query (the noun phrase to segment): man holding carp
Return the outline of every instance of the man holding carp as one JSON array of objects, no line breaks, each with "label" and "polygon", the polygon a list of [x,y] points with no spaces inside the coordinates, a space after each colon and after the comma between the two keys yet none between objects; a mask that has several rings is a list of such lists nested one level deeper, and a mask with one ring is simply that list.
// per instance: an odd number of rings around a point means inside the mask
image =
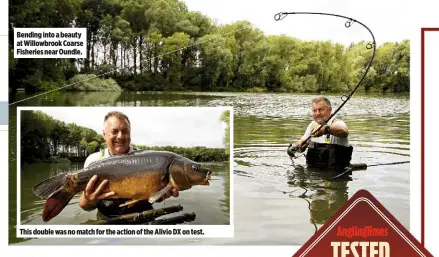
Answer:
[{"label": "man holding carp", "polygon": [[[79,206],[86,211],[90,211],[97,208],[99,212],[108,217],[113,216],[118,216],[129,213],[145,211],[145,210],[152,209],[152,204],[148,202],[148,199],[141,201],[139,201],[131,205],[127,205],[120,207],[120,205],[130,200],[131,199],[106,199],[114,195],[114,192],[109,192],[103,193],[108,183],[108,180],[104,180],[99,184],[96,182],[100,179],[95,174],[88,182],[86,188],[82,193],[79,202]],[[107,148],[92,154],[86,159],[84,166],[85,169],[94,162],[113,156],[126,154],[134,150],[130,144],[131,142],[131,130],[129,118],[125,114],[115,111],[107,114],[104,119],[104,125],[103,136],[107,145]],[[160,201],[172,196],[177,197],[180,195],[176,188],[171,188],[167,193],[163,195]],[[163,188],[167,185],[164,183]]]}]

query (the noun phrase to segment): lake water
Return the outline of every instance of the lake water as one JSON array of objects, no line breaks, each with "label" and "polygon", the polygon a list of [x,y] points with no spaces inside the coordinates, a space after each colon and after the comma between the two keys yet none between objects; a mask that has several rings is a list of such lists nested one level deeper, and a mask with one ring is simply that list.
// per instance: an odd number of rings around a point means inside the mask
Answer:
[{"label": "lake water", "polygon": [[[355,171],[349,180],[333,181],[326,175],[302,168],[305,163],[304,157],[291,160],[286,153],[287,144],[300,138],[311,119],[311,110],[310,105],[313,95],[233,93],[163,93],[123,92],[121,93],[73,93],[51,94],[33,98],[18,105],[23,106],[205,106],[234,106],[234,183],[231,188],[235,194],[233,200],[235,232],[234,238],[214,239],[106,239],[35,239],[24,241],[15,238],[16,209],[15,188],[15,149],[11,146],[10,213],[10,243],[31,244],[167,244],[288,245],[300,245],[306,242],[316,231],[327,220],[359,189],[367,189],[409,230],[410,164],[370,167],[366,170]],[[354,147],[352,163],[362,163],[373,164],[406,161],[410,161],[410,108],[409,97],[374,97],[355,94],[336,116],[346,121],[350,131],[350,142]],[[225,196],[226,187],[221,187],[212,190],[212,195],[205,196],[209,204],[195,202],[187,208],[197,208],[197,213],[209,213],[214,205],[220,215],[209,220],[220,223],[226,220],[226,212],[218,211],[225,209],[220,203]],[[35,199],[29,201],[22,213],[25,222],[33,223],[42,203]],[[66,223],[77,222],[93,217],[93,213],[83,214],[74,202],[69,212],[72,216],[62,218]],[[10,128],[12,140],[15,126],[15,107],[10,109]],[[30,167],[26,174],[31,182],[44,174],[33,171]],[[339,96],[329,96],[336,109],[342,102]],[[181,198],[171,203],[176,204],[185,201]],[[14,101],[21,100],[25,96],[18,96]],[[49,169],[56,169],[52,164]]]}]

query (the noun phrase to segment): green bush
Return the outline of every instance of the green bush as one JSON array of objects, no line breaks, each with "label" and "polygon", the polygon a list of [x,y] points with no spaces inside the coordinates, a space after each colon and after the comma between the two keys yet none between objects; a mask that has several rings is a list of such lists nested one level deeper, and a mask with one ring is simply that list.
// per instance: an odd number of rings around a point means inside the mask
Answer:
[{"label": "green bush", "polygon": [[122,91],[121,87],[118,85],[116,81],[111,78],[105,79],[100,78],[93,74],[79,74],[69,80],[69,85],[73,85],[64,90],[71,91]]}]

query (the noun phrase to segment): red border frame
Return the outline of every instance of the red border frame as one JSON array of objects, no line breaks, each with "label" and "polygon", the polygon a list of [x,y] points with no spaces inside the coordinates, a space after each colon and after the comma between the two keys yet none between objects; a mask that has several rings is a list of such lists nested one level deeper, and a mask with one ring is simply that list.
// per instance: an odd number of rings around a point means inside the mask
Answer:
[{"label": "red border frame", "polygon": [[425,69],[424,71],[425,65],[425,45],[424,47],[425,39],[425,32],[430,31],[439,31],[439,28],[421,28],[421,243],[425,248],[425,203],[424,199],[425,185],[424,183],[425,179],[425,167],[424,162],[425,158],[424,139],[425,124],[424,109],[425,83],[424,77]]}]

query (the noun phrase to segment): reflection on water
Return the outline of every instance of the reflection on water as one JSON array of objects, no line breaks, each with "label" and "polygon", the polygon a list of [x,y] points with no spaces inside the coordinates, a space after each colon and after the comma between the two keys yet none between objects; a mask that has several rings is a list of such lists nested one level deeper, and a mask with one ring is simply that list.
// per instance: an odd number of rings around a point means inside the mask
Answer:
[{"label": "reflection on water", "polygon": [[[233,199],[235,234],[234,238],[174,239],[85,239],[43,239],[29,240],[26,244],[137,244],[148,245],[201,244],[254,245],[299,245],[305,243],[358,189],[367,189],[409,230],[409,180],[410,164],[370,167],[366,170],[355,171],[348,180],[331,180],[332,175],[305,168],[305,160],[302,156],[292,161],[286,153],[287,144],[300,138],[311,119],[310,104],[313,95],[232,93],[122,93],[114,102],[110,101],[103,103],[84,102],[79,105],[155,106],[159,105],[206,106],[234,106],[234,170]],[[354,146],[353,163],[363,163],[372,164],[405,161],[410,161],[410,107],[408,97],[371,97],[356,95],[343,107],[338,116],[346,122],[350,130],[350,143]],[[216,191],[211,191],[202,203],[194,204],[204,197],[193,199],[194,206],[199,206],[198,212],[207,212],[214,201],[220,210],[228,210],[230,206],[223,195],[229,195],[229,187],[224,185],[222,196],[218,195]],[[36,103],[29,102],[30,105],[62,105],[66,103],[51,103],[41,99]],[[330,96],[336,109],[341,102],[339,96]],[[226,211],[216,212],[225,215]],[[225,176],[224,181],[230,181]]]},{"label": "reflection on water", "polygon": [[295,172],[287,172],[287,182],[290,187],[303,189],[301,190],[297,190],[293,193],[290,193],[290,197],[298,197],[303,199],[308,202],[310,214],[310,222],[317,228],[325,223],[329,218],[333,216],[338,209],[348,200],[348,182],[352,180],[348,177],[342,178],[335,180],[331,179],[332,173],[326,174],[319,171],[310,169],[306,170],[305,166],[296,165],[294,171]]},{"label": "reflection on water", "polygon": [[201,106],[205,105],[210,101],[219,97],[220,96],[190,94],[169,92],[131,92],[120,91],[116,92],[56,92],[45,94],[40,97],[33,98],[26,100],[30,96],[23,93],[17,95],[10,99],[10,102],[21,101],[18,105],[37,106]]},{"label": "reflection on water", "polygon": [[[21,184],[20,196],[21,214],[21,224],[44,224],[41,219],[41,214],[45,201],[33,194],[32,189],[37,183],[49,177],[68,171],[81,169],[81,163],[74,163],[72,164],[40,164],[22,165],[20,176]],[[66,209],[70,209],[72,205],[78,205],[78,196],[75,196],[69,203]]]},{"label": "reflection on water", "polygon": [[[267,118],[277,120],[295,118],[303,119],[311,117],[311,110],[309,106],[314,95],[276,94],[246,93],[205,93],[183,92],[124,92],[53,92],[18,103],[19,106],[233,106],[234,110],[236,116]],[[376,117],[393,118],[395,114],[402,113],[409,113],[410,104],[408,96],[373,97],[356,94],[338,113],[339,117],[354,116],[360,116],[367,122],[368,118]],[[10,102],[20,101],[31,97],[22,93],[15,96],[11,97]],[[342,102],[340,96],[329,96],[333,106],[338,107]]]}]

